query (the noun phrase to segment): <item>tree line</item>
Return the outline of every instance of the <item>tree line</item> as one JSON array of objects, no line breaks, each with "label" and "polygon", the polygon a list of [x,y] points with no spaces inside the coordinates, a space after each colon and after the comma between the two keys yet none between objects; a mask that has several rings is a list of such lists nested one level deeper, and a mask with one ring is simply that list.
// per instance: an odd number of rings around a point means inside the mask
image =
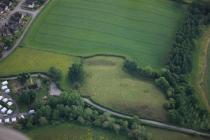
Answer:
[{"label": "tree line", "polygon": [[168,111],[168,117],[171,122],[183,126],[198,129],[210,130],[210,117],[207,110],[199,105],[197,98],[195,96],[195,92],[192,86],[190,85],[188,77],[192,70],[193,53],[195,49],[195,44],[194,40],[200,36],[202,32],[202,28],[210,24],[210,8],[209,4],[199,2],[195,1],[189,6],[188,13],[184,21],[180,26],[176,33],[175,39],[172,47],[166,67],[159,72],[152,71],[152,69],[148,70],[140,67],[134,62],[127,60],[124,62],[123,69],[127,72],[136,77],[145,77],[154,80],[155,84],[164,92],[168,100],[164,106]]},{"label": "tree line", "polygon": [[35,103],[34,108],[36,111],[35,115],[30,116],[25,119],[21,119],[17,124],[14,124],[14,127],[20,129],[29,129],[34,127],[35,126],[42,126],[50,124],[55,125],[64,122],[77,122],[84,125],[89,125],[106,129],[113,130],[118,134],[121,132],[126,132],[131,139],[134,140],[148,140],[151,138],[147,132],[144,126],[140,122],[138,117],[134,117],[133,119],[129,120],[125,120],[113,117],[108,113],[104,113],[92,108],[84,103],[79,94],[74,92],[69,92],[71,93],[64,92],[61,96],[57,97],[50,96],[45,102],[39,102]]}]

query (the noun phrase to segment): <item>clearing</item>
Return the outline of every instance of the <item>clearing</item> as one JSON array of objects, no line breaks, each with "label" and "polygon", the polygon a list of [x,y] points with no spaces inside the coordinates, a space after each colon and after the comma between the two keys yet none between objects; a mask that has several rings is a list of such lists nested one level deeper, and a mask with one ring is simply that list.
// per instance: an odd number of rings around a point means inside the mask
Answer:
[{"label": "clearing", "polygon": [[178,24],[182,20],[184,11],[182,8],[173,2],[168,0],[142,0],[140,1],[132,0],[58,0],[52,0],[33,24],[22,44],[23,46],[33,48],[80,56],[88,56],[96,54],[109,54],[122,55],[135,60],[138,64],[145,65],[149,65],[156,68],[160,68],[164,63],[168,53],[170,50]]},{"label": "clearing", "polygon": [[149,81],[136,79],[132,77],[126,73],[122,70],[123,59],[115,57],[109,57],[97,56],[99,57],[94,57],[84,60],[84,68],[87,74],[86,79],[85,85],[81,89],[82,95],[90,97],[94,101],[99,104],[114,110],[126,113],[138,115],[145,118],[153,119],[162,121],[166,121],[166,112],[163,107],[166,100],[163,94],[156,87],[153,83]]}]

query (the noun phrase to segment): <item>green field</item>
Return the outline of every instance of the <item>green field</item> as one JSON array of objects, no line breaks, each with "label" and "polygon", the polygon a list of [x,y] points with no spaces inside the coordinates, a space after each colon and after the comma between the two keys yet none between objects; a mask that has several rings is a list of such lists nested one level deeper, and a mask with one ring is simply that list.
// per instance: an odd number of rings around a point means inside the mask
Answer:
[{"label": "green field", "polygon": [[149,65],[160,68],[164,62],[170,49],[178,23],[180,22],[183,16],[184,10],[170,0],[106,0],[52,0],[51,1],[32,26],[23,42],[23,46],[53,51],[55,52],[75,55],[84,56],[96,54],[111,54],[122,55],[132,59],[138,62],[138,64],[145,65]]},{"label": "green field", "polygon": [[22,73],[27,72],[46,72],[50,69],[49,68],[53,66],[61,70],[63,74],[62,85],[66,87],[66,88],[70,86],[67,85],[66,79],[63,77],[66,77],[68,70],[68,69],[72,63],[79,61],[79,59],[65,55],[58,54],[49,52],[41,51],[35,49],[27,48],[18,48],[16,51],[7,58],[4,60],[0,62],[0,76],[5,76],[13,74],[13,75]]},{"label": "green field", "polygon": [[146,127],[148,132],[152,134],[152,138],[154,138],[151,140],[208,140],[208,138],[205,138],[197,136],[188,135],[181,133],[170,131],[156,128],[150,127]]},{"label": "green field", "polygon": [[207,65],[207,69],[206,73],[207,81],[206,80],[207,83],[207,87],[206,85],[208,94],[209,105],[210,107],[210,45],[209,43],[208,52]]},{"label": "green field", "polygon": [[163,105],[166,100],[163,94],[156,88],[152,82],[137,79],[133,78],[122,70],[123,59],[119,58],[111,57],[99,57],[95,57],[84,60],[84,68],[87,74],[86,79],[86,84],[82,87],[81,91],[83,95],[91,97],[91,99],[100,104],[104,106],[108,107],[117,111],[121,111],[125,113],[134,114],[138,115],[142,117],[164,121],[166,120],[166,113],[164,109],[163,110]]},{"label": "green field", "polygon": [[33,129],[30,131],[25,132],[31,140],[127,140],[129,139],[124,136],[118,135],[109,131],[104,130],[100,129],[86,127],[74,124],[69,124],[65,123],[67,124],[63,124],[55,126],[51,126],[41,127]]},{"label": "green field", "polygon": [[[126,136],[122,136],[122,134],[118,135],[115,134],[109,131],[104,130],[100,129],[86,127],[74,124],[69,124],[65,123],[67,124],[62,124],[55,126],[48,126],[36,128],[33,129],[25,132],[26,135],[33,140],[129,140]],[[151,132],[152,138],[154,140],[208,140],[200,137],[196,137],[176,132],[173,132],[156,128],[146,127],[149,132],[150,134]]]}]

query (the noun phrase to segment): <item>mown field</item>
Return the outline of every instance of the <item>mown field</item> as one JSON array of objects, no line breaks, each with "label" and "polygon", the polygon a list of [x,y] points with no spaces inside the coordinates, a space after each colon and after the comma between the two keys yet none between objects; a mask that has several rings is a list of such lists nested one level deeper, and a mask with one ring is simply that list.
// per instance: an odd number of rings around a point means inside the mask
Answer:
[{"label": "mown field", "polygon": [[182,8],[171,1],[167,0],[143,0],[139,1],[133,0],[75,0],[52,0],[35,22],[29,31],[27,36],[23,42],[23,46],[53,51],[55,52],[75,55],[84,56],[96,54],[110,54],[123,55],[134,60],[143,65],[149,65],[160,68],[165,61],[164,61],[170,49],[178,23],[181,21],[184,11]]},{"label": "mown field", "polygon": [[163,110],[163,105],[166,100],[163,94],[156,87],[152,82],[137,79],[133,78],[122,70],[123,59],[114,57],[106,57],[100,56],[102,57],[95,57],[84,60],[84,68],[86,72],[86,81],[85,85],[81,89],[82,95],[89,96],[93,100],[98,103],[102,105],[110,108],[114,110],[119,111],[126,113],[138,115],[142,117],[164,121],[166,120],[166,113],[164,109]]},{"label": "mown field", "polygon": [[28,137],[32,139],[30,140],[127,140],[129,139],[125,136],[120,135],[122,134],[116,135],[116,134],[109,131],[94,128],[86,127],[74,124],[69,124],[65,123],[67,124],[62,124],[55,126],[49,126],[41,127],[33,129],[30,131],[25,132]]},{"label": "mown field", "polygon": [[67,81],[67,79],[65,79],[66,75],[67,75],[68,69],[72,64],[72,63],[80,61],[79,60],[79,59],[65,55],[43,51],[35,50],[37,49],[27,48],[18,48],[18,49],[4,60],[0,62],[0,76],[14,75],[17,74],[29,72],[47,72],[51,66],[58,68],[63,74],[63,78],[61,82],[63,82],[61,84],[67,88],[69,87]]}]

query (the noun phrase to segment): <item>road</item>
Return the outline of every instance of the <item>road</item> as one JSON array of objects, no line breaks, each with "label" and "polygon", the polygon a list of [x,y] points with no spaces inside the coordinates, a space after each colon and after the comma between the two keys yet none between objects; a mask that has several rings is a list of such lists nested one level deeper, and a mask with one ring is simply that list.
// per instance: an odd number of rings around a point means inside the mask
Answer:
[{"label": "road", "polygon": [[[168,124],[163,123],[156,121],[149,120],[145,119],[140,119],[141,123],[145,125],[152,126],[159,128],[175,131],[184,133],[194,135],[198,135],[206,137],[210,137],[210,134],[206,133],[191,129],[180,127]],[[128,115],[122,114],[124,113],[119,113],[103,107],[97,104],[96,104],[89,99],[87,98],[83,98],[83,101],[89,105],[90,105],[104,112],[107,112],[114,116],[126,119],[132,119],[133,117]]]},{"label": "road", "polygon": [[45,4],[40,8],[34,11],[31,11],[23,9],[21,6],[24,2],[26,0],[21,0],[23,1],[19,2],[15,9],[9,13],[8,18],[12,15],[17,12],[21,12],[30,14],[31,15],[31,19],[27,26],[24,30],[22,34],[16,41],[13,47],[8,51],[4,52],[2,58],[1,56],[0,61],[4,60],[6,57],[10,55],[10,53],[12,53],[19,45],[23,39],[27,32],[30,27],[40,12],[44,7],[48,4],[49,0],[45,2]]}]

